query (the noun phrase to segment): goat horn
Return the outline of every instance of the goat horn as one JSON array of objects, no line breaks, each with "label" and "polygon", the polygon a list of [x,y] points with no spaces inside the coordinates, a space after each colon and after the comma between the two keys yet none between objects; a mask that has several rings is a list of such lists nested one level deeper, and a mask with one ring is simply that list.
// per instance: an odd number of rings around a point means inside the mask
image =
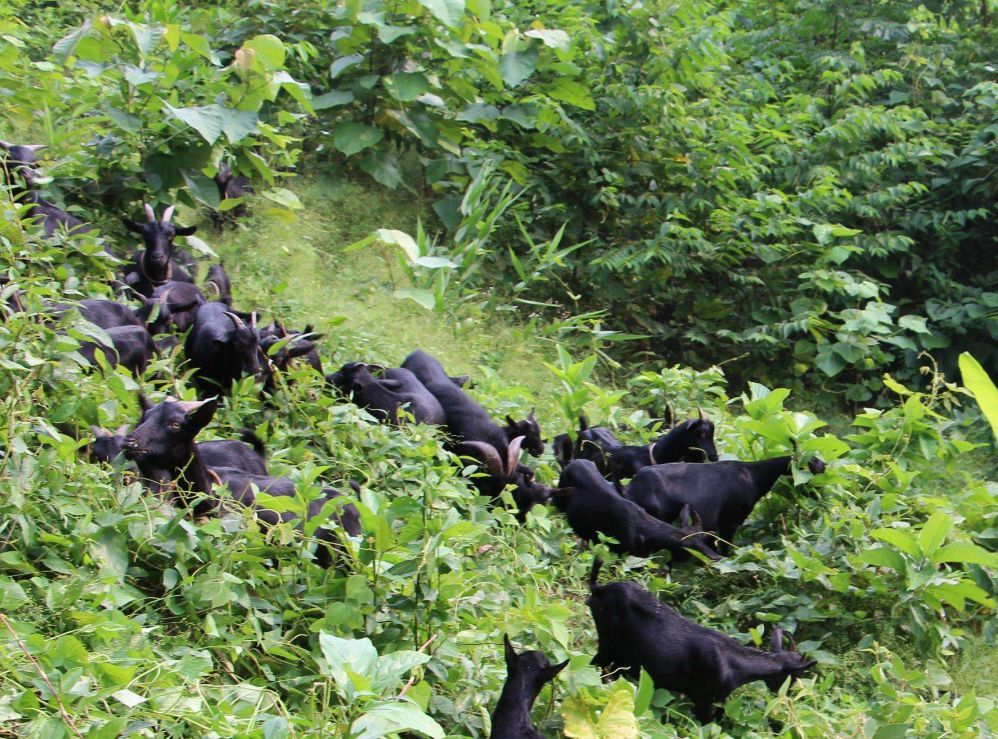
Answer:
[{"label": "goat horn", "polygon": [[129,424],[124,424],[116,428],[115,435],[123,435],[127,433],[129,428]]},{"label": "goat horn", "polygon": [[24,145],[24,149],[25,148],[33,152],[43,149],[47,148],[47,145],[41,144],[32,144],[30,145]]},{"label": "goat horn", "polygon": [[111,433],[107,430],[101,427],[95,425],[91,425],[91,431],[96,438],[102,438],[111,436]]},{"label": "goat horn", "polygon": [[521,435],[513,439],[509,444],[508,448],[507,467],[506,471],[507,477],[512,477],[516,471],[521,454],[521,446],[526,436]]},{"label": "goat horn", "polygon": [[163,212],[162,221],[168,223],[170,222],[174,212],[175,206],[171,205]]},{"label": "goat horn", "polygon": [[198,401],[176,401],[178,405],[184,412],[188,414],[214,399],[213,397]]},{"label": "goat horn", "polygon": [[251,313],[250,322],[251,327],[255,329],[257,326],[257,315],[256,311],[252,311]]},{"label": "goat horn", "polygon": [[704,421],[708,420],[707,417],[700,407],[698,405],[697,410],[698,408],[699,419],[700,421]]},{"label": "goat horn", "polygon": [[0,141],[0,149],[4,149],[2,150],[7,151],[14,145],[8,142],[1,140]]},{"label": "goat horn", "polygon": [[156,221],[155,213],[152,207],[149,203],[144,203],[144,208],[146,215],[147,222],[151,223]]},{"label": "goat horn", "polygon": [[493,476],[500,477],[503,473],[503,468],[501,459],[497,450],[494,446],[485,442],[477,441],[465,441],[458,446],[461,448],[467,448],[474,451],[481,456],[481,460],[485,463],[486,467]]},{"label": "goat horn", "polygon": [[781,627],[777,626],[774,630],[771,639],[771,652],[779,652],[784,651],[783,644],[783,631]]},{"label": "goat horn", "polygon": [[230,317],[237,329],[241,329],[245,328],[245,325],[241,319],[235,314],[231,312],[226,311],[225,314]]}]

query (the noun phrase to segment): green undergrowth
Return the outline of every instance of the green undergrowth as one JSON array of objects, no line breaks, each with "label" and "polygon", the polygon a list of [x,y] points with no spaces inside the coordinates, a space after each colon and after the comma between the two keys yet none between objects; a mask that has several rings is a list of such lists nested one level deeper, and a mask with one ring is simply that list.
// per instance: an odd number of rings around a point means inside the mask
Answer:
[{"label": "green undergrowth", "polygon": [[[733,554],[710,566],[614,556],[597,544],[607,563],[604,578],[635,579],[687,616],[750,643],[764,643],[777,624],[820,663],[806,678],[771,695],[759,683],[735,691],[719,724],[696,725],[688,701],[648,682],[604,681],[589,662],[598,644],[585,599],[593,552],[581,547],[555,508],[535,507],[524,524],[475,494],[466,477],[474,472],[443,451],[438,430],[419,426],[390,428],[337,397],[307,368],[294,370],[266,403],[248,378],[234,388],[203,436],[223,439],[248,425],[265,439],[271,471],[294,479],[303,497],[286,505],[299,512],[315,486],[358,483],[363,535],[346,541],[338,568],[322,572],[311,562],[313,542],[287,525],[262,533],[248,511],[242,517],[199,521],[150,497],[121,469],[90,464],[79,454],[88,425],[134,423],[138,387],[157,400],[167,393],[193,398],[177,356],[158,359],[139,383],[122,371],[89,375],[77,362],[76,341],[94,332],[70,317],[59,329],[37,318],[44,299],[100,294],[107,265],[93,243],[47,244],[4,220],[0,256],[29,307],[0,324],[3,465],[0,497],[0,730],[24,736],[431,737],[484,737],[504,676],[501,635],[570,665],[541,696],[533,714],[544,735],[573,737],[976,736],[998,729],[998,698],[987,668],[992,663],[998,539],[998,489],[986,464],[967,464],[992,452],[962,389],[935,375],[924,392],[887,380],[895,402],[830,427],[787,390],[749,383],[745,394],[733,395],[721,370],[663,366],[608,382],[598,356],[551,342],[547,329],[489,317],[467,301],[443,316],[392,296],[402,283],[390,252],[345,249],[377,227],[413,229],[421,204],[332,177],[292,185],[303,206],[294,221],[253,197],[252,216],[231,232],[199,234],[225,258],[239,305],[322,330],[326,369],[356,358],[397,363],[417,345],[441,357],[451,372],[472,374],[476,395],[495,413],[523,416],[535,403],[546,437],[567,429],[580,409],[632,442],[645,442],[657,432],[644,423],[669,405],[681,419],[702,409],[715,420],[722,456],[748,460],[795,454],[795,464],[739,531]],[[556,485],[556,467],[548,451],[536,464],[542,478]],[[804,462],[815,454],[827,461],[827,471],[814,477]]]}]

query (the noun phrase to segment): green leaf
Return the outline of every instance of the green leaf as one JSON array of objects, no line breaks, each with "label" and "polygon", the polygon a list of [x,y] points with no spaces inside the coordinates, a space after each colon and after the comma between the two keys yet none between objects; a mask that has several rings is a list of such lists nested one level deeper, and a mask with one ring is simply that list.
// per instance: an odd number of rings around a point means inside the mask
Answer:
[{"label": "green leaf", "polygon": [[997,440],[998,438],[998,389],[978,361],[969,352],[962,352],[959,357],[959,363],[963,384],[973,395],[991,426]]},{"label": "green leaf", "polygon": [[175,117],[195,129],[210,144],[214,144],[223,131],[231,143],[236,143],[257,129],[258,116],[257,112],[236,110],[217,105],[175,108],[163,101],[164,107]]},{"label": "green leaf", "polygon": [[335,79],[345,70],[350,67],[363,62],[365,57],[357,54],[353,54],[335,60],[330,64],[329,74],[331,79]]},{"label": "green leaf", "polygon": [[352,684],[352,679],[348,673],[365,676],[371,674],[376,664],[378,657],[376,650],[369,638],[357,639],[344,639],[321,630],[319,637],[320,649],[329,669],[323,673],[330,675],[342,688]]},{"label": "green leaf", "polygon": [[938,512],[931,516],[922,528],[918,540],[919,547],[925,556],[930,556],[939,548],[951,529],[953,524],[952,517],[946,513]]},{"label": "green leaf", "polygon": [[377,182],[393,190],[401,183],[403,178],[398,159],[392,152],[375,149],[367,152],[359,159],[359,167],[374,178]]},{"label": "green leaf", "polygon": [[904,572],[905,566],[904,560],[899,553],[891,549],[878,547],[861,552],[856,556],[856,560],[864,564],[892,569],[898,572]]},{"label": "green leaf", "polygon": [[836,352],[829,351],[826,346],[818,357],[815,362],[816,367],[830,377],[834,377],[845,368],[846,362]]},{"label": "green leaf", "polygon": [[400,247],[410,262],[415,262],[421,255],[419,247],[415,240],[408,234],[402,231],[394,229],[378,229],[374,234],[376,239],[387,245],[396,245]]},{"label": "green leaf", "polygon": [[972,543],[950,543],[940,548],[931,555],[931,559],[934,564],[951,563],[974,564],[991,567],[998,567],[998,553],[992,552]]},{"label": "green leaf", "polygon": [[61,64],[65,64],[69,57],[73,55],[79,42],[89,31],[92,27],[90,21],[86,21],[83,25],[58,41],[53,47],[52,53],[55,59]]},{"label": "green leaf", "polygon": [[633,695],[629,687],[623,687],[612,694],[601,714],[597,726],[600,739],[628,739],[639,735],[635,712]]},{"label": "green leaf", "polygon": [[384,694],[389,691],[393,691],[403,676],[416,667],[424,664],[430,660],[430,656],[421,652],[403,650],[379,657],[373,674],[372,687],[376,692]]},{"label": "green leaf", "polygon": [[426,9],[436,18],[447,26],[451,27],[457,25],[462,19],[464,15],[465,5],[464,0],[419,0],[419,4]]},{"label": "green leaf", "polygon": [[532,29],[525,32],[525,36],[539,40],[546,46],[563,51],[569,51],[571,44],[570,37],[565,31],[554,29]]},{"label": "green leaf", "polygon": [[266,71],[283,68],[286,53],[283,41],[276,36],[269,34],[255,36],[242,45],[255,52],[255,60],[260,62]]},{"label": "green leaf", "polygon": [[430,83],[424,74],[416,72],[410,73],[397,73],[383,77],[383,83],[391,96],[403,102],[411,102],[430,89]]},{"label": "green leaf", "polygon": [[191,172],[185,170],[181,173],[188,190],[196,199],[210,208],[215,209],[219,207],[220,199],[217,187],[212,179],[197,171]]},{"label": "green leaf", "polygon": [[654,682],[648,673],[643,668],[640,673],[639,683],[634,703],[634,716],[642,716],[649,708],[655,691]]},{"label": "green leaf", "polygon": [[887,528],[877,528],[870,533],[872,537],[892,545],[904,552],[914,559],[918,559],[922,557],[922,552],[918,544],[914,538],[906,532],[899,529]]},{"label": "green leaf", "polygon": [[344,122],[336,126],[333,132],[333,142],[335,147],[345,155],[350,156],[379,143],[383,137],[383,131],[378,128],[355,122]]},{"label": "green leaf", "polygon": [[499,63],[499,70],[501,78],[510,87],[517,87],[531,76],[536,68],[539,52],[537,43],[532,41],[522,49],[515,49],[501,56]]},{"label": "green leaf", "polygon": [[297,195],[289,190],[282,188],[274,188],[261,193],[264,197],[285,207],[292,210],[299,210],[304,207]]},{"label": "green leaf", "polygon": [[322,110],[347,104],[351,102],[355,99],[353,93],[349,91],[334,90],[312,98],[311,103],[314,110]]},{"label": "green leaf", "polygon": [[375,739],[408,731],[415,731],[435,739],[442,739],[445,735],[443,728],[435,721],[424,713],[416,704],[406,699],[395,701],[369,704],[365,713],[352,724],[350,736],[356,739]]},{"label": "green leaf", "polygon": [[595,110],[595,105],[588,88],[581,83],[561,77],[554,83],[546,88],[546,93],[552,98],[586,110]]},{"label": "green leaf", "polygon": [[431,311],[436,308],[436,295],[430,290],[418,288],[400,288],[393,293],[394,297],[398,299],[409,299],[415,301],[424,308]]}]

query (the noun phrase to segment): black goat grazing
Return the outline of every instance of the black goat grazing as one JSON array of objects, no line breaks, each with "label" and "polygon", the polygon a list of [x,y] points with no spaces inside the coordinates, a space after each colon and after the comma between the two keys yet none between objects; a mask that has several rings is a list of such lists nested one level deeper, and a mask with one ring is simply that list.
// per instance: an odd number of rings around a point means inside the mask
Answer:
[{"label": "black goat grazing", "polygon": [[795,679],[816,663],[793,651],[782,651],[782,629],[774,629],[771,653],[743,645],[728,636],[690,621],[633,582],[619,582],[597,585],[597,578],[601,563],[597,558],[590,576],[591,596],[587,599],[596,627],[599,646],[591,664],[610,670],[622,670],[635,679],[642,668],[652,677],[655,687],[686,695],[693,701],[695,717],[702,723],[707,723],[723,715],[723,709],[714,710],[714,703],[726,699],[737,687],[762,679],[774,693],[788,678]]},{"label": "black goat grazing", "polygon": [[204,296],[194,283],[176,282],[171,280],[155,289],[150,297],[144,301],[144,305],[135,314],[145,323],[151,335],[155,336],[175,332],[182,333],[193,325],[197,308],[206,303]]},{"label": "black goat grazing", "polygon": [[507,452],[507,458],[504,462],[495,447],[485,442],[477,441],[467,441],[459,443],[455,449],[459,455],[471,457],[484,464],[489,475],[479,475],[471,479],[480,492],[495,501],[508,486],[512,486],[512,496],[517,507],[517,518],[523,523],[527,513],[534,505],[547,502],[551,496],[551,489],[535,481],[533,470],[519,462],[521,445],[524,437],[517,437],[510,442]]},{"label": "black goat grazing", "polygon": [[[34,167],[37,161],[35,152],[46,147],[42,145],[15,145],[0,140],[0,147],[6,154],[3,164],[6,174],[7,182],[12,186],[16,198],[22,203],[29,205],[27,216],[40,222],[46,238],[50,238],[59,230],[74,234],[89,232],[91,227],[39,195],[36,190],[38,174]],[[23,186],[16,183],[18,175],[25,181]]]},{"label": "black goat grazing", "polygon": [[599,534],[614,538],[618,543],[610,545],[611,551],[645,557],[662,550],[669,550],[674,561],[685,561],[691,556],[687,550],[695,550],[713,560],[720,558],[712,548],[697,518],[690,519],[688,508],[684,514],[679,528],[652,517],[638,505],[618,494],[611,484],[604,479],[594,463],[589,460],[573,460],[563,470],[558,487],[552,498],[556,506],[565,513],[569,523],[575,533],[586,541],[598,541]]},{"label": "black goat grazing", "polygon": [[196,383],[200,393],[213,393],[219,390],[228,393],[233,383],[244,375],[251,375],[265,380],[260,360],[261,354],[259,334],[252,318],[249,327],[223,303],[209,302],[198,307],[193,325],[185,340],[185,354],[189,362],[196,370]]},{"label": "black goat grazing", "polygon": [[618,441],[609,430],[603,427],[587,427],[584,417],[580,417],[580,429],[572,456],[577,459],[591,459],[604,475],[618,481],[633,477],[639,470],[650,465],[681,461],[692,462],[716,461],[718,457],[714,440],[714,425],[701,410],[697,419],[689,419],[679,424],[649,445],[625,445]]},{"label": "black goat grazing", "polygon": [[536,416],[533,408],[527,418],[521,421],[516,421],[509,415],[505,416],[506,424],[505,430],[508,441],[520,436],[524,436],[523,449],[536,458],[543,454],[545,446]]},{"label": "black goat grazing", "polygon": [[174,206],[166,207],[161,220],[157,220],[153,209],[148,203],[144,205],[146,220],[143,224],[123,217],[122,221],[129,230],[141,235],[146,248],[134,257],[133,263],[126,267],[122,279],[124,285],[143,298],[150,298],[155,288],[171,280],[179,282],[193,282],[192,276],[182,265],[186,266],[193,271],[194,263],[190,257],[175,249],[173,240],[176,235],[192,235],[198,227],[178,227],[171,223]]},{"label": "black goat grazing", "polygon": [[220,263],[209,267],[204,285],[204,291],[208,293],[214,293],[214,299],[229,306],[232,306],[232,299],[231,284],[223,264]]},{"label": "black goat grazing", "polygon": [[421,350],[415,350],[403,361],[403,368],[411,371],[416,377],[439,402],[443,408],[449,433],[457,441],[476,441],[485,442],[495,448],[500,459],[507,459],[509,441],[505,431],[494,422],[486,410],[459,387],[447,374],[438,360]]},{"label": "black goat grazing", "polygon": [[[232,467],[251,474],[268,475],[263,442],[249,429],[241,429],[240,440],[217,440],[197,443],[198,453],[209,468],[218,467]],[[88,458],[93,462],[113,463],[123,450],[125,439],[129,429],[128,425],[122,425],[114,433],[97,426],[90,426],[93,436],[88,445]],[[143,401],[143,410],[152,407]]]},{"label": "black goat grazing", "polygon": [[[318,373],[322,375],[322,367],[315,342],[323,338],[324,334],[314,334],[312,325],[308,325],[300,332],[286,330],[282,322],[276,322],[259,330],[260,347],[268,362],[263,368],[265,378],[264,391],[272,392],[275,385],[274,369],[285,373],[294,359],[301,358]],[[278,347],[271,352],[272,347],[280,343]]]},{"label": "black goat grazing", "polygon": [[[198,516],[228,511],[228,506],[213,486],[228,488],[232,500],[254,510],[259,522],[269,525],[295,520],[294,513],[280,513],[257,504],[254,489],[265,492],[272,496],[295,497],[295,485],[287,478],[256,474],[232,467],[221,466],[209,468],[194,438],[212,418],[218,405],[214,398],[200,401],[180,401],[169,399],[144,411],[141,422],[124,441],[124,455],[137,464],[140,474],[157,493],[169,495],[172,501],[184,505],[193,505],[193,515]],[[339,535],[331,528],[324,526],[317,529],[316,538],[321,542],[316,553],[316,562],[326,568],[332,563],[333,550],[340,547]],[[360,535],[359,514],[354,506],[346,504],[339,514],[330,516],[330,521],[352,535]],[[321,514],[327,503],[341,494],[332,488],[324,488],[319,496],[309,503],[306,519],[311,519]]]},{"label": "black goat grazing", "polygon": [[100,367],[95,355],[99,348],[110,366],[120,365],[128,369],[137,376],[141,376],[155,352],[155,347],[149,334],[144,326],[121,326],[105,329],[112,342],[111,348],[92,341],[80,342],[79,354],[93,367]]},{"label": "black goat grazing", "polygon": [[539,651],[516,653],[508,637],[504,634],[503,639],[507,678],[491,718],[490,739],[544,739],[534,728],[530,714],[531,708],[544,685],[554,679],[568,664],[568,660],[552,666],[546,655]]},{"label": "black goat grazing", "polygon": [[440,425],[445,423],[445,414],[439,402],[410,371],[403,369],[383,369],[380,377],[375,377],[370,369],[375,366],[353,361],[345,365],[339,370],[326,376],[326,381],[359,406],[369,410],[372,414],[393,424],[399,423],[399,409],[405,409],[417,423]]},{"label": "black goat grazing", "polygon": [[67,304],[58,304],[52,307],[52,312],[60,316],[70,311],[75,307],[83,319],[105,330],[125,326],[135,326],[144,327],[144,323],[129,306],[113,301],[101,299],[84,299],[74,306]]},{"label": "black goat grazing", "polygon": [[[784,456],[755,462],[724,461],[708,464],[693,464],[677,463],[651,466],[638,471],[626,492],[626,497],[660,520],[672,522],[684,506],[688,506],[700,516],[706,531],[717,534],[723,543],[730,544],[736,531],[744,522],[760,499],[772,489],[779,477],[791,471],[792,457]],[[807,464],[814,475],[824,471],[825,465],[821,459],[814,457]]]},{"label": "black goat grazing", "polygon": [[[218,190],[220,201],[244,197],[248,193],[252,191],[249,179],[242,175],[235,175],[228,164],[222,163],[213,179]],[[216,223],[220,224],[235,217],[241,217],[245,215],[246,211],[245,203],[241,203],[223,212],[219,211],[214,216]]]}]

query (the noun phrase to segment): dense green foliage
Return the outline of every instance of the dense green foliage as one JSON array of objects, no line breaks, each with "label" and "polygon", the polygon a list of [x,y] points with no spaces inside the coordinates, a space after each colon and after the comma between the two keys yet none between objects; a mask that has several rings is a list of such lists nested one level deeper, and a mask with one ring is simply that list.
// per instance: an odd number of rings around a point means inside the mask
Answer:
[{"label": "dense green foliage", "polygon": [[[992,440],[964,390],[913,353],[935,348],[945,365],[967,346],[990,369],[996,328],[994,242],[995,83],[986,79],[994,35],[964,3],[930,10],[888,3],[644,4],[493,4],[485,0],[406,0],[396,3],[177,3],[161,0],[123,9],[93,2],[62,8],[19,1],[0,12],[0,133],[5,140],[49,144],[46,193],[104,231],[46,242],[6,199],[0,224],[0,271],[11,278],[0,299],[20,291],[24,312],[0,311],[0,732],[29,736],[485,736],[502,679],[501,634],[571,664],[533,712],[544,732],[569,736],[977,736],[998,729],[998,696],[985,678],[993,668],[998,530]],[[723,723],[698,727],[685,700],[641,683],[604,682],[588,661],[597,646],[584,585],[590,564],[560,514],[540,506],[521,527],[510,512],[486,505],[434,428],[390,428],[329,393],[311,370],[295,370],[265,404],[248,378],[235,388],[204,437],[227,438],[246,425],[266,439],[271,470],[294,479],[304,500],[317,485],[359,481],[363,536],[349,542],[340,568],[323,572],[311,562],[313,543],[286,525],[262,534],[251,517],[199,521],[147,495],[125,470],[82,461],[87,428],[135,422],[135,390],[193,398],[179,354],[158,358],[140,383],[122,370],[89,375],[76,350],[95,328],[73,318],[45,323],[45,303],[109,294],[105,279],[117,266],[98,241],[123,246],[114,222],[144,201],[185,203],[184,222],[219,202],[210,178],[223,160],[253,177],[252,219],[233,235],[203,236],[228,258],[239,301],[327,331],[325,365],[361,358],[396,363],[417,343],[436,351],[409,312],[366,294],[411,298],[455,323],[434,336],[453,371],[474,374],[476,396],[497,416],[537,408],[547,437],[573,426],[581,410],[633,441],[648,441],[647,414],[709,412],[724,456],[741,459],[820,453],[829,468],[815,478],[801,465],[755,510],[730,557],[710,566],[665,567],[666,559],[615,558],[599,545],[613,576],[636,579],[688,616],[755,644],[781,624],[820,665],[811,676],[772,695],[756,684],[732,695]],[[348,205],[291,178],[295,167],[320,173],[346,164],[408,194],[395,200],[364,190]],[[821,420],[798,390],[812,374],[860,401],[879,391],[880,407]],[[628,370],[608,357],[606,325],[652,337],[628,344],[646,363]],[[736,369],[693,370],[661,357],[725,361],[741,354]],[[564,339],[585,328],[587,339],[540,352],[520,336]],[[348,218],[378,225],[381,248],[341,222]],[[356,288],[347,296],[326,289],[343,270]],[[992,412],[981,373],[965,381]],[[500,321],[509,309],[531,316],[512,329]],[[555,485],[555,462],[546,454],[538,474]],[[413,198],[426,203],[420,226],[411,224]],[[485,338],[462,345],[470,326]]]}]

